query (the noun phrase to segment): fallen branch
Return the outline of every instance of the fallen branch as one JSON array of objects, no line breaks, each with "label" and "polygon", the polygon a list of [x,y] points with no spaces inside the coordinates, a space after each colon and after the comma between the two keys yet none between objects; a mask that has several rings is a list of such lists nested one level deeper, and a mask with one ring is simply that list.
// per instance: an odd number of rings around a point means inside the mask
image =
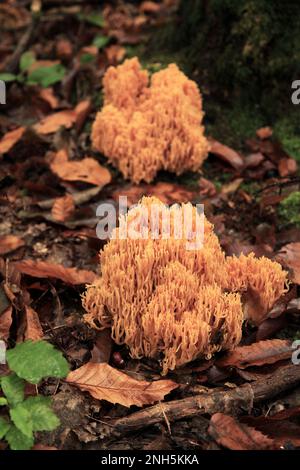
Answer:
[{"label": "fallen branch", "polygon": [[244,411],[250,412],[254,403],[259,403],[265,400],[270,399],[284,391],[295,387],[300,381],[300,367],[293,365],[289,365],[279,369],[267,381],[263,378],[251,384],[246,384],[233,389],[227,390],[207,392],[183,399],[155,405],[143,410],[133,413],[126,417],[116,419],[107,423],[111,427],[118,433],[124,434],[131,431],[135,431],[153,424],[164,422],[167,416],[168,422],[205,414],[213,414],[219,412],[231,415],[237,415]]}]

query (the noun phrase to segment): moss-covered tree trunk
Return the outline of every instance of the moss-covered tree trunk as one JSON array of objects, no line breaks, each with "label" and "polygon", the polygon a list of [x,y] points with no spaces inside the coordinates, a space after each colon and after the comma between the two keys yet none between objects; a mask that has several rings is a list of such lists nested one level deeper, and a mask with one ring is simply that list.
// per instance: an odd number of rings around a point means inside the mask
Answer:
[{"label": "moss-covered tree trunk", "polygon": [[274,112],[274,104],[286,105],[290,101],[291,91],[291,84],[294,79],[300,79],[300,2],[296,0],[181,0],[178,15],[178,21],[175,34],[171,42],[177,47],[184,48],[191,64],[208,75],[210,80],[224,95],[232,92],[260,102],[263,106]]}]

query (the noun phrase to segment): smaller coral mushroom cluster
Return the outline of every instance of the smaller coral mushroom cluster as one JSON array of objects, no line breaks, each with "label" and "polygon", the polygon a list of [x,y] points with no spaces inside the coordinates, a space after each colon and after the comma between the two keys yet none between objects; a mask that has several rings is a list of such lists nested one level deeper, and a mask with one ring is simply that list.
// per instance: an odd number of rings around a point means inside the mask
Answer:
[{"label": "smaller coral mushroom cluster", "polygon": [[178,68],[175,64],[170,64],[167,68],[152,75],[150,85],[148,71],[142,70],[138,58],[133,58],[116,67],[110,67],[103,78],[104,94],[104,107],[97,115],[93,126],[91,135],[93,147],[108,157],[112,164],[118,168],[126,178],[138,183],[143,180],[149,183],[153,180],[159,170],[166,170],[179,174],[188,170],[195,171],[199,169],[207,155],[209,146],[204,134],[204,129],[201,125],[203,116],[201,95],[195,82],[188,79]]},{"label": "smaller coral mushroom cluster", "polygon": [[[87,313],[84,319],[95,328],[112,327],[112,338],[119,344],[127,344],[133,358],[149,357],[162,360],[162,374],[201,356],[208,358],[217,351],[231,349],[239,343],[242,335],[242,325],[245,317],[258,324],[266,318],[270,309],[286,288],[286,273],[279,264],[263,257],[257,260],[254,256],[226,257],[213,230],[212,224],[203,216],[204,232],[204,242],[201,249],[187,249],[187,243],[197,238],[197,223],[200,216],[195,208],[188,204],[167,207],[157,199],[144,197],[136,208],[131,209],[125,218],[131,236],[124,237],[121,231],[122,223],[101,253],[101,276],[94,284],[89,286],[82,300]],[[179,239],[176,226],[189,205],[192,230],[187,237],[184,232]],[[160,207],[161,214],[155,234],[151,227],[151,208]],[[169,213],[169,237],[165,237],[164,222]],[[150,229],[147,237],[138,238],[136,233],[141,233],[146,226]],[[148,211],[145,220],[145,207]]]}]

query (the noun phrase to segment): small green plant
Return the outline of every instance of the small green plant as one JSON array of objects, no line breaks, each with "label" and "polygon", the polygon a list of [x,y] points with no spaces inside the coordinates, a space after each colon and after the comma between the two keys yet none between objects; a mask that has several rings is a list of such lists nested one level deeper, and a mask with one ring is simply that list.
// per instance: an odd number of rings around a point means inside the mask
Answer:
[{"label": "small green plant", "polygon": [[290,194],[287,198],[280,202],[279,209],[279,215],[287,222],[292,223],[299,227],[300,227],[300,191],[295,191]]},{"label": "small green plant", "polygon": [[52,431],[60,424],[59,420],[51,408],[51,398],[43,396],[32,396],[26,399],[24,391],[26,383],[37,384],[44,378],[51,377],[64,378],[68,374],[69,368],[66,360],[61,353],[54,348],[51,344],[44,341],[26,341],[7,351],[6,356],[7,362],[10,370],[10,374],[2,377],[0,383],[2,394],[0,398],[1,414],[0,419],[0,440],[5,439],[12,450],[27,450],[33,447],[34,441],[34,432],[41,431]]},{"label": "small green plant", "polygon": [[6,82],[11,82],[15,81],[21,83],[25,83],[28,85],[39,85],[46,88],[59,82],[63,79],[66,73],[66,68],[62,64],[56,63],[52,65],[48,66],[41,66],[31,70],[31,66],[36,62],[36,58],[33,52],[29,51],[23,53],[20,59],[19,68],[20,72],[18,75],[14,74],[10,74],[6,73],[0,74],[0,79]]}]

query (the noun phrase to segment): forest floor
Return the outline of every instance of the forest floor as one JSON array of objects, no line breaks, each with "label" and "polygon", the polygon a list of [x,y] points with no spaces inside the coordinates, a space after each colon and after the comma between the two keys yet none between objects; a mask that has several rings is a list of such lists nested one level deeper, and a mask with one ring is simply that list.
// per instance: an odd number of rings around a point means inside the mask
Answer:
[{"label": "forest floor", "polygon": [[[67,1],[64,6],[53,0],[45,0],[41,15],[31,16],[29,1],[0,4],[0,23],[6,25],[1,33],[0,78],[8,82],[6,105],[0,105],[0,201],[0,271],[2,278],[0,289],[0,336],[10,347],[29,339],[46,339],[62,351],[73,370],[89,362],[96,365],[105,363],[137,380],[155,381],[160,379],[160,366],[156,361],[133,360],[125,346],[116,346],[108,333],[91,330],[82,320],[81,294],[98,273],[98,253],[104,243],[96,237],[96,209],[100,202],[108,201],[117,204],[118,196],[126,194],[133,205],[145,194],[158,196],[166,204],[190,202],[204,204],[206,217],[213,223],[223,249],[228,255],[253,252],[279,261],[288,270],[291,282],[289,291],[275,306],[270,317],[257,328],[247,324],[240,347],[226,357],[221,353],[209,361],[196,361],[169,374],[166,378],[176,383],[176,388],[150,410],[136,406],[128,407],[96,399],[67,382],[48,379],[39,385],[38,393],[53,397],[53,406],[62,423],[58,430],[38,434],[37,441],[41,448],[74,449],[248,449],[296,448],[300,446],[300,371],[291,367],[292,341],[299,338],[300,316],[300,250],[299,207],[281,205],[290,194],[300,191],[300,175],[297,165],[300,155],[300,143],[290,133],[285,117],[273,128],[252,110],[247,114],[240,110],[228,110],[225,114],[206,88],[201,89],[201,73],[197,71],[190,77],[198,82],[203,94],[204,110],[207,102],[206,131],[214,145],[200,172],[176,176],[161,172],[152,184],[134,185],[124,180],[119,172],[91,148],[90,131],[96,113],[102,106],[101,82],[106,69],[136,55],[150,72],[160,71],[168,62],[180,61],[177,54],[151,52],[151,41],[156,30],[174,19],[173,2],[136,4],[125,2],[99,9],[96,2]],[[66,172],[50,163],[62,148],[67,150],[71,164]],[[88,172],[84,165],[86,156],[95,159],[99,164],[94,171]],[[269,387],[259,396],[260,387],[267,382]],[[224,125],[212,117],[221,115]],[[39,1],[32,4],[39,10]],[[64,197],[72,194],[71,202]]]}]

